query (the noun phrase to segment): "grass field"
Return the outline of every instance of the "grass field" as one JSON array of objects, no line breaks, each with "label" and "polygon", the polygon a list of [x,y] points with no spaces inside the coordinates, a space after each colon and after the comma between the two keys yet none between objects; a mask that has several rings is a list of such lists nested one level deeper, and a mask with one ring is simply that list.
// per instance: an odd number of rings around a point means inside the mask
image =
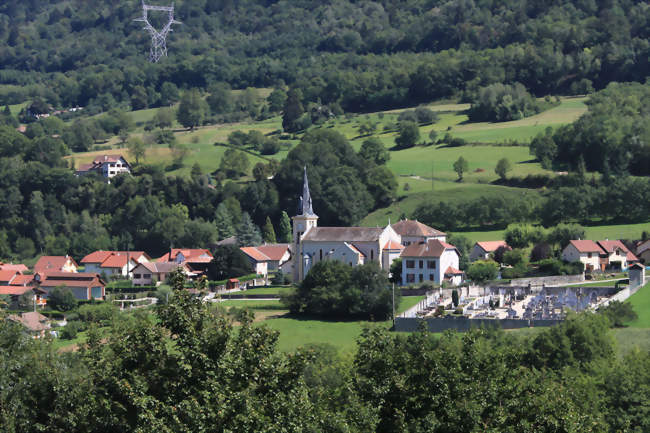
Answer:
[{"label": "grass field", "polygon": [[398,220],[403,213],[409,217],[419,204],[432,202],[437,203],[443,201],[449,203],[457,203],[489,196],[499,196],[514,200],[519,199],[525,196],[538,195],[537,191],[533,190],[486,184],[470,183],[460,183],[445,181],[434,181],[434,190],[431,192],[431,180],[427,181],[409,178],[400,178],[401,187],[399,193],[404,195],[403,184],[408,183],[420,192],[409,191],[409,195],[401,197],[389,207],[379,209],[371,213],[361,221],[364,226],[386,225],[389,218],[394,222]]},{"label": "grass field", "polygon": [[[649,223],[613,225],[589,226],[585,227],[585,238],[592,240],[615,239],[640,239],[643,231],[650,231],[650,221]],[[473,242],[493,240],[502,240],[504,235],[504,230],[496,230],[494,231],[466,232],[456,232],[469,238]]]}]

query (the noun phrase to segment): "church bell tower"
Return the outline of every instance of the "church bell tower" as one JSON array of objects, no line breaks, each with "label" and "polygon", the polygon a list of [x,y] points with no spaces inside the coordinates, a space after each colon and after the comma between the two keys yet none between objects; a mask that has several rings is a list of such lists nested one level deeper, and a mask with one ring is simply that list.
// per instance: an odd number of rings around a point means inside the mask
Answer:
[{"label": "church bell tower", "polygon": [[306,167],[304,167],[303,188],[302,195],[299,200],[298,214],[292,217],[293,223],[293,241],[294,259],[293,274],[294,282],[302,281],[304,277],[303,268],[304,270],[304,261],[307,260],[303,255],[302,245],[301,241],[304,234],[312,228],[317,226],[318,217],[314,212],[312,206],[312,201],[309,189]]}]

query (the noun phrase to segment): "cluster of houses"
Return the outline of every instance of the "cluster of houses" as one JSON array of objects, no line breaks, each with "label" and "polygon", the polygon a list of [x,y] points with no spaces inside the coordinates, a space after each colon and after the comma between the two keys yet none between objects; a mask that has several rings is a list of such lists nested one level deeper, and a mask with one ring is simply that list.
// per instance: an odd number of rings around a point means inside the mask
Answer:
[{"label": "cluster of houses", "polygon": [[81,266],[70,256],[41,256],[35,265],[32,274],[23,264],[0,264],[0,295],[9,296],[12,304],[17,304],[21,296],[28,294],[32,297],[34,306],[42,306],[46,304],[49,292],[57,287],[69,289],[77,300],[105,299],[105,277],[118,277],[131,278],[135,286],[148,286],[165,281],[169,273],[176,269],[180,268],[189,279],[204,274],[213,256],[208,249],[172,249],[160,258],[153,259],[143,251],[96,251],[84,257],[80,262],[84,268],[82,273],[78,271]]}]

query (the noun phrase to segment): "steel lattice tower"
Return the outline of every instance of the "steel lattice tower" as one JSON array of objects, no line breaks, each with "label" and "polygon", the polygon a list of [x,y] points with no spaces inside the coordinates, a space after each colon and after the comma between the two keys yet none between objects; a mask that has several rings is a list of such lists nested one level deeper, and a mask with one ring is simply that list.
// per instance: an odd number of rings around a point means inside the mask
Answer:
[{"label": "steel lattice tower", "polygon": [[[149,57],[149,61],[156,64],[162,56],[167,56],[166,37],[172,30],[171,26],[174,24],[182,24],[174,19],[174,5],[168,6],[159,6],[147,5],[142,1],[143,14],[141,18],[135,19],[135,21],[146,23],[144,29],[148,31],[151,37],[152,41]],[[148,10],[167,12],[168,14],[168,21],[161,31],[156,30],[150,23],[148,19]]]}]

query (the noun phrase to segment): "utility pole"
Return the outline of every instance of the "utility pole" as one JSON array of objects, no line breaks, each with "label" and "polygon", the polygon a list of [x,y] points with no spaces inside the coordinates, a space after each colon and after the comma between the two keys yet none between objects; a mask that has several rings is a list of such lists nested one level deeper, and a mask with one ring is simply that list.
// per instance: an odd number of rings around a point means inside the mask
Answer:
[{"label": "utility pole", "polygon": [[[136,21],[145,23],[144,29],[150,33],[152,43],[149,56],[149,61],[156,64],[163,56],[167,56],[166,37],[172,30],[171,26],[174,24],[182,24],[174,19],[174,8],[173,3],[170,7],[148,5],[142,0],[143,15],[139,18],[134,20]],[[168,13],[168,21],[161,31],[156,30],[150,23],[148,19],[148,12],[150,10]]]},{"label": "utility pole", "polygon": [[394,288],[395,284],[393,283],[392,283],[392,317],[393,327],[395,324],[395,301],[394,292],[395,294]]}]

